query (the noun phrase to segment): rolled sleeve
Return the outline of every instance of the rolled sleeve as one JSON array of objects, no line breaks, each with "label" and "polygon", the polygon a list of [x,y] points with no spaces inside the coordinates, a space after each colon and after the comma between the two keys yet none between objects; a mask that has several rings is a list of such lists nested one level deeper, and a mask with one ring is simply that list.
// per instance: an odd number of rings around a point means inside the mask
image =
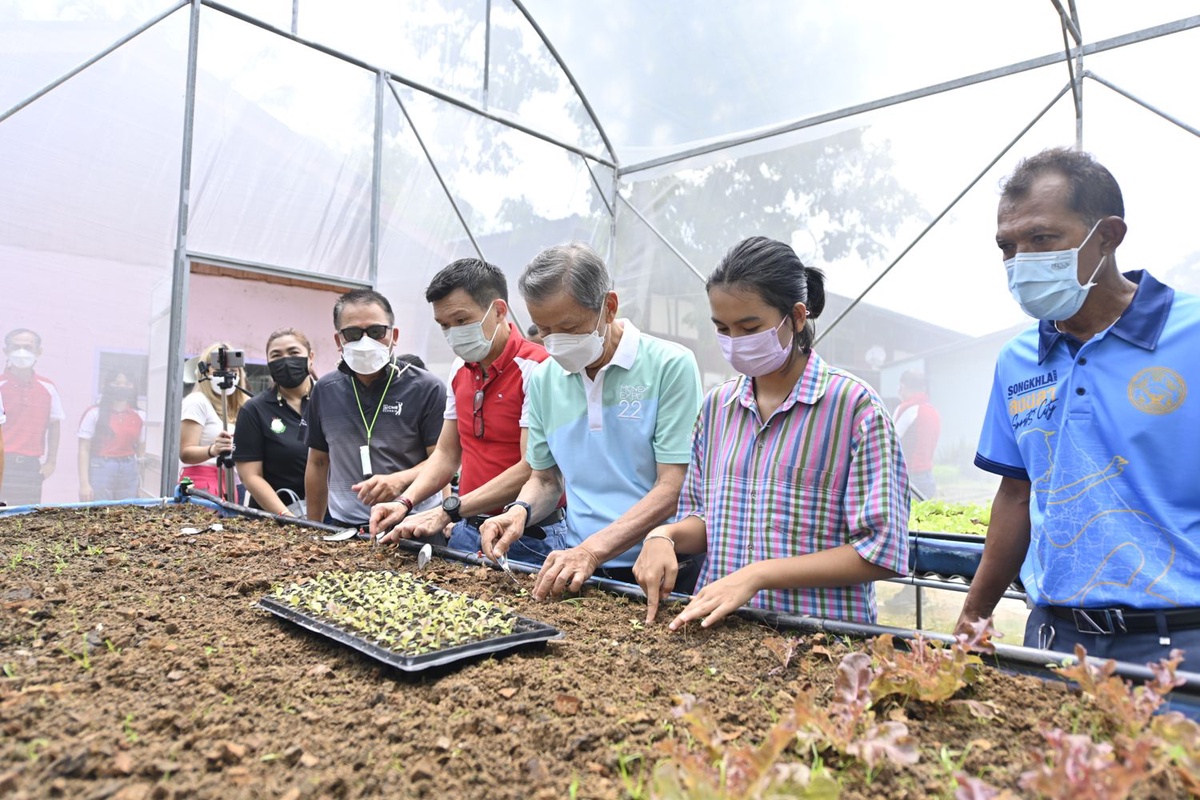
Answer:
[{"label": "rolled sleeve", "polygon": [[704,435],[704,414],[700,413],[695,423],[691,451],[691,456],[682,488],[676,514],[672,521],[677,522],[689,516],[695,516],[707,522],[704,498],[704,466],[706,454]]},{"label": "rolled sleeve", "polygon": [[844,513],[849,527],[851,544],[865,561],[901,574],[908,574],[908,503],[909,491],[907,471],[893,425],[888,415],[868,398],[863,398],[857,410],[856,436],[852,446],[850,469],[844,499]]}]

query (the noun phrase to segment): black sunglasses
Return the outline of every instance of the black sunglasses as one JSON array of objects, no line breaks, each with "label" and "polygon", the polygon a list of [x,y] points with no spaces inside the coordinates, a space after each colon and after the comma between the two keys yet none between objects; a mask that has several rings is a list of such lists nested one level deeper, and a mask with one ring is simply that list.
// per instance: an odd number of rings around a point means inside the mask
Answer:
[{"label": "black sunglasses", "polygon": [[372,339],[377,340],[383,340],[387,335],[391,329],[389,325],[379,324],[375,324],[364,327],[352,326],[344,328],[339,331],[345,342],[354,342],[358,341],[363,337],[364,333]]},{"label": "black sunglasses", "polygon": [[483,401],[484,397],[484,390],[481,388],[475,391],[474,398],[474,434],[476,438],[482,438],[484,434]]}]

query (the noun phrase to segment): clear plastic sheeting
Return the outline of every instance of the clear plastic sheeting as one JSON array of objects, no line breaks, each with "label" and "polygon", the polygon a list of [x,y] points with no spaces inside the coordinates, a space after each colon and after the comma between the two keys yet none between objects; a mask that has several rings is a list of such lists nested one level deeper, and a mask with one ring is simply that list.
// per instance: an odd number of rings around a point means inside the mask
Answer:
[{"label": "clear plastic sheeting", "polygon": [[91,58],[178,4],[167,0],[110,0],[106,2],[46,2],[39,0],[11,0],[0,5],[0,113],[31,96]]},{"label": "clear plastic sheeting", "polygon": [[607,209],[611,201],[602,193],[614,185],[611,170],[544,141],[457,108],[445,108],[428,96],[400,86],[385,95],[384,216],[379,286],[398,285],[396,296],[388,295],[400,319],[421,320],[421,324],[401,326],[401,348],[427,352],[427,365],[443,375],[453,359],[424,299],[424,290],[436,272],[457,258],[482,256],[505,271],[509,284],[509,302],[513,320],[524,330],[530,322],[516,285],[521,269],[544,247],[574,240],[586,240],[604,254],[612,221]]},{"label": "clear plastic sheeting", "polygon": [[[33,373],[54,385],[63,415],[35,446],[15,414],[3,426],[8,456],[23,455],[42,461],[42,502],[66,502],[80,499],[78,432],[86,412],[97,403],[103,386],[119,371],[136,387],[137,404],[146,416],[146,459],[139,464],[144,492],[158,495],[164,396],[149,383],[149,352],[155,323],[152,296],[156,286],[169,285],[178,200],[187,20],[186,12],[173,15],[0,123],[0,286],[0,335],[23,327],[40,336],[41,348]],[[106,17],[97,24],[106,36],[113,31]],[[5,53],[5,61],[21,60],[21,54]],[[7,389],[10,410],[17,388]],[[17,496],[0,494],[0,500],[15,501]]]},{"label": "clear plastic sheeting", "polygon": [[476,105],[482,101],[485,75],[486,13],[489,3],[484,0],[423,0],[417,4],[390,0],[356,0],[350,3],[327,0],[301,0],[298,18],[298,35],[354,56],[405,78]]},{"label": "clear plastic sheeting", "polygon": [[223,258],[362,281],[369,280],[369,241],[373,153],[374,81],[371,74],[218,12],[203,8],[201,16],[199,72],[197,82],[189,250]]},{"label": "clear plastic sheeting", "polygon": [[[175,483],[177,462],[162,446],[178,438],[179,413],[164,398],[189,376],[183,364],[208,342],[236,338],[256,376],[265,375],[265,335],[279,325],[301,326],[317,344],[319,366],[332,365],[328,310],[346,288],[372,285],[392,299],[404,350],[446,376],[452,357],[423,297],[431,276],[454,259],[481,255],[506,270],[514,322],[529,324],[515,284],[523,267],[546,245],[587,241],[610,263],[623,313],[645,331],[690,346],[710,387],[733,374],[717,350],[703,281],[729,247],[750,234],[780,238],[828,276],[826,308],[816,323],[823,358],[864,378],[891,404],[904,372],[923,372],[944,424],[934,471],[945,499],[986,499],[995,483],[970,466],[996,352],[1013,333],[1029,323],[1009,296],[994,239],[998,184],[1022,158],[1048,146],[1081,144],[1114,172],[1125,193],[1129,231],[1118,256],[1123,269],[1145,268],[1182,290],[1200,291],[1200,250],[1189,237],[1195,213],[1179,192],[1199,179],[1200,96],[1190,84],[1200,65],[1200,15],[1193,0],[1132,4],[1099,0],[956,3],[827,2],[581,2],[577,0],[355,0],[214,0],[177,4],[161,0],[8,0],[0,9],[0,321],[42,334],[37,372],[56,382],[64,417],[43,443],[44,501],[63,503],[79,495],[78,423],[114,369],[132,375],[147,419],[142,493],[158,496]],[[1059,17],[1077,10],[1082,50]],[[19,441],[21,423],[8,420],[4,439]],[[194,37],[197,69],[190,85],[187,58]]]}]

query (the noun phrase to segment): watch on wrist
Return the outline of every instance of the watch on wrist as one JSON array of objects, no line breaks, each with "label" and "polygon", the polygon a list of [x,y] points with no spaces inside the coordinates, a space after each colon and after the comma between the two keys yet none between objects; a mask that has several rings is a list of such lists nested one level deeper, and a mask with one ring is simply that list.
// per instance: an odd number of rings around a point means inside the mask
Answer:
[{"label": "watch on wrist", "polygon": [[530,522],[532,513],[532,508],[530,504],[523,501],[518,500],[504,506],[502,511],[506,512],[515,507],[520,507],[524,509],[526,514],[525,521],[525,525],[528,526]]},{"label": "watch on wrist", "polygon": [[451,495],[443,500],[441,507],[453,523],[459,523],[462,519],[460,512],[461,502],[460,498],[456,495]]}]

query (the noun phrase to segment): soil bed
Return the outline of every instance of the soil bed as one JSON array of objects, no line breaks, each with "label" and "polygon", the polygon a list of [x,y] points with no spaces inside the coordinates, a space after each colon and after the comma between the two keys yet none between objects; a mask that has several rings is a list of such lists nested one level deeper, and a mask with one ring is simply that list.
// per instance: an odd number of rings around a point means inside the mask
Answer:
[{"label": "soil bed", "polygon": [[[315,542],[313,531],[236,518],[219,520],[225,530],[182,535],[180,529],[218,522],[216,514],[195,506],[44,511],[0,520],[0,795],[16,798],[289,798],[345,797],[616,798],[642,795],[665,742],[685,741],[684,727],[671,710],[688,694],[703,702],[732,746],[755,745],[809,686],[827,699],[841,655],[863,644],[805,635],[785,668],[767,643],[780,633],[737,618],[715,628],[670,634],[662,624],[643,627],[644,605],[592,589],[565,601],[537,603],[499,571],[435,559],[420,577],[449,590],[501,604],[563,630],[565,639],[432,674],[409,676],[251,607],[273,587],[330,570],[416,570],[414,555],[361,542]],[[1099,716],[1058,684],[987,669],[977,683],[955,696],[989,703],[997,715],[981,720],[957,708],[911,702],[899,710],[921,752],[915,766],[865,768],[853,759],[825,758],[842,784],[842,798],[953,797],[956,768],[1024,797],[1018,776],[1040,764],[1043,726],[1083,732],[1101,727]],[[1139,797],[1182,796],[1174,776],[1165,771],[1133,793]],[[811,754],[791,748],[782,759],[811,763]]]}]

